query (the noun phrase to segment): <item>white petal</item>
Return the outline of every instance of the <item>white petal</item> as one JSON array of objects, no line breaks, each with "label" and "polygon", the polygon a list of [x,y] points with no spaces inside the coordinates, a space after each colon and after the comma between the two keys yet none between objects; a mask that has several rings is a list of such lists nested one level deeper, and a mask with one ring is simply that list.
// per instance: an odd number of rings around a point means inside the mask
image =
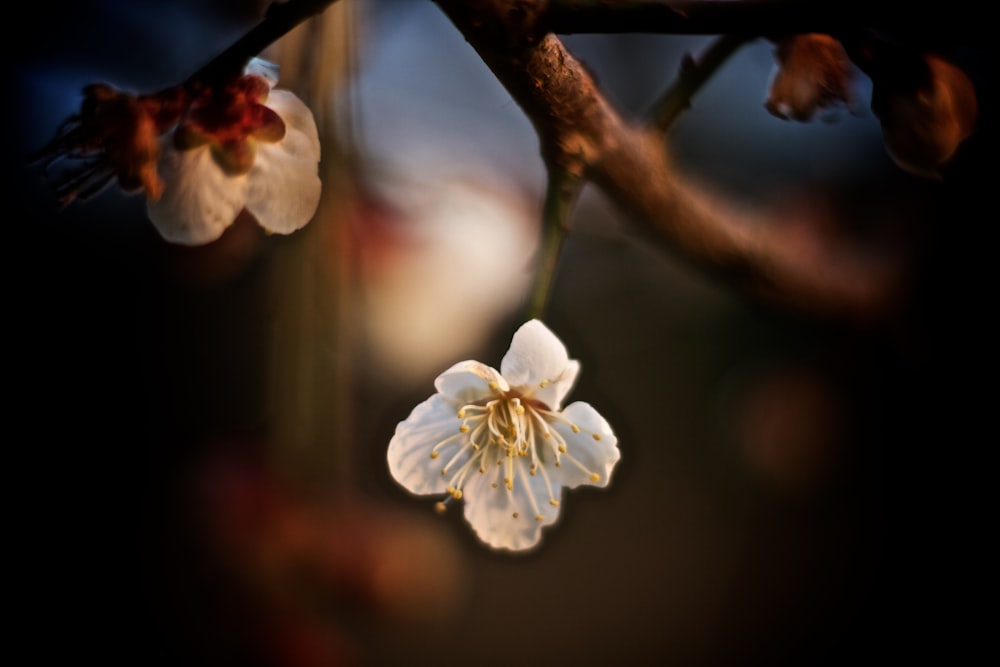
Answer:
[{"label": "white petal", "polygon": [[[454,400],[459,406],[489,398],[496,397],[499,391],[506,391],[510,388],[498,371],[478,361],[463,361],[454,365],[436,378],[435,387],[440,393]],[[495,383],[497,389],[491,388],[491,383]]]},{"label": "white petal", "polygon": [[244,71],[247,74],[257,75],[263,77],[272,88],[277,82],[279,77],[279,65],[259,57],[253,57],[248,63]]},{"label": "white petal", "polygon": [[[579,427],[580,431],[576,433],[567,423],[555,422],[550,425],[566,440],[567,448],[560,466],[548,465],[546,468],[553,482],[571,488],[585,484],[604,487],[609,483],[611,473],[620,456],[620,451],[617,446],[617,439],[608,423],[592,406],[584,402],[575,402],[566,407],[562,414],[570,422]],[[568,457],[575,458],[585,470],[574,464]],[[591,479],[590,473],[595,473],[599,476],[596,482]],[[595,440],[595,434],[601,438]]]},{"label": "white petal", "polygon": [[289,234],[305,226],[313,218],[319,203],[322,186],[318,173],[320,145],[317,129],[311,112],[306,105],[293,94],[284,90],[272,90],[267,101],[267,106],[274,110],[285,122],[286,134],[281,140],[273,143],[261,142],[257,144],[257,156],[247,178],[246,207],[264,228],[276,233]]},{"label": "white petal", "polygon": [[[389,469],[394,479],[411,493],[420,494],[444,494],[449,479],[441,475],[441,470],[467,438],[454,438],[450,443],[439,448],[440,456],[435,459],[431,458],[431,452],[436,445],[446,439],[457,434],[461,422],[456,416],[456,407],[441,394],[436,394],[414,408],[407,419],[399,423],[388,447],[387,458]],[[459,461],[464,462],[468,457],[466,452]],[[458,465],[453,465],[451,469],[457,469]]]},{"label": "white petal", "polygon": [[[572,387],[579,371],[579,363],[570,360],[564,344],[539,320],[531,320],[520,327],[513,336],[510,348],[502,360],[500,371],[511,386],[533,396],[553,409],[557,409],[562,400]],[[542,388],[543,381],[546,386]]]},{"label": "white petal", "polygon": [[[541,475],[530,476],[525,459],[518,457],[515,461],[516,470],[513,491],[507,489],[498,470],[499,466],[493,466],[485,473],[474,472],[467,480],[463,490],[463,496],[465,505],[464,516],[480,540],[494,548],[513,550],[526,550],[538,544],[543,526],[554,524],[558,517],[560,507],[550,504],[548,490]],[[557,486],[553,490],[555,501],[559,501],[560,491]],[[535,515],[540,515],[544,518],[538,521]],[[496,481],[497,489],[491,486]]]},{"label": "white petal", "polygon": [[202,245],[218,239],[234,221],[245,203],[246,176],[229,176],[216,164],[207,145],[181,152],[172,147],[172,133],[167,135],[158,166],[159,173],[165,184],[164,192],[157,202],[147,201],[147,213],[156,228],[167,241],[187,245]]}]

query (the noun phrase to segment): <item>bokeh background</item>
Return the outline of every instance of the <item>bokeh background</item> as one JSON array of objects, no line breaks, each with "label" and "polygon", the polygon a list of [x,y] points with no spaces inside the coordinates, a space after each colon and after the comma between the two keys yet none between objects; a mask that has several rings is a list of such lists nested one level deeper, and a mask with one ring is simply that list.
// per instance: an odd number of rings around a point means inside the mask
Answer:
[{"label": "bokeh background", "polygon": [[[324,134],[324,201],[314,222],[291,237],[269,237],[243,218],[218,242],[199,249],[166,245],[145,218],[142,198],[113,189],[57,212],[48,185],[28,159],[78,107],[82,85],[103,80],[133,91],[151,91],[184,79],[255,23],[264,5],[236,0],[88,0],[24,5],[3,134],[13,212],[6,215],[11,378],[7,412],[8,486],[14,630],[36,665],[88,659],[107,665],[648,665],[841,664],[937,655],[960,665],[993,630],[976,602],[988,601],[988,536],[996,531],[988,457],[993,447],[993,271],[987,239],[993,224],[993,48],[964,52],[979,87],[983,124],[949,181],[929,184],[900,173],[884,154],[877,121],[865,107],[829,122],[794,124],[769,116],[762,105],[775,61],[767,41],[749,44],[708,84],[667,140],[682,170],[731,200],[837,213],[866,238],[893,239],[916,258],[905,302],[875,325],[816,319],[751,299],[648,244],[597,190],[585,190],[562,259],[546,321],[583,365],[572,399],[593,403],[616,429],[623,457],[608,489],[569,492],[559,522],[529,554],[494,553],[479,545],[457,511],[435,516],[432,499],[409,497],[388,475],[384,452],[396,424],[433,391],[433,377],[457,360],[474,358],[497,366],[521,318],[545,175],[532,127],[434,3],[423,0],[345,0],[267,54],[282,63],[282,80],[311,102]],[[670,82],[683,55],[707,44],[705,37],[575,35],[565,39],[625,115],[640,114]]]}]

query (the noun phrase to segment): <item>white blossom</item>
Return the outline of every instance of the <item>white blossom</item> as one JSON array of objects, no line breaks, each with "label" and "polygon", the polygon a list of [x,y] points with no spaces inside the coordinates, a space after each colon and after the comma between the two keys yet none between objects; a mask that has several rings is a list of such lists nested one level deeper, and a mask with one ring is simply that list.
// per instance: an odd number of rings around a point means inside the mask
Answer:
[{"label": "white blossom", "polygon": [[477,361],[462,361],[447,370],[435,379],[436,393],[420,404],[397,427],[388,447],[387,460],[392,477],[409,492],[421,495],[445,495],[445,500],[436,506],[441,511],[451,499],[464,501],[464,516],[481,541],[494,548],[521,551],[538,545],[543,527],[557,522],[563,489],[586,485],[605,487],[620,456],[617,439],[606,420],[587,402],[575,402],[562,409],[562,402],[574,384],[580,369],[579,362],[569,358],[564,344],[541,322],[533,319],[517,329],[499,370]]},{"label": "white blossom", "polygon": [[[318,173],[320,142],[314,118],[308,107],[290,91],[270,88],[276,81],[272,72],[254,61],[244,78],[253,77],[267,83],[260,100],[239,98],[237,102],[245,107],[262,106],[271,122],[260,135],[254,133],[254,127],[214,127],[197,129],[206,140],[193,147],[178,147],[177,133],[184,125],[184,121],[165,137],[157,170],[166,185],[159,199],[149,198],[147,206],[148,215],[159,232],[167,241],[187,245],[202,245],[218,239],[244,208],[270,233],[289,234],[305,226],[315,214],[321,193],[321,183]],[[234,130],[244,130],[245,135],[234,141],[229,137]]]}]

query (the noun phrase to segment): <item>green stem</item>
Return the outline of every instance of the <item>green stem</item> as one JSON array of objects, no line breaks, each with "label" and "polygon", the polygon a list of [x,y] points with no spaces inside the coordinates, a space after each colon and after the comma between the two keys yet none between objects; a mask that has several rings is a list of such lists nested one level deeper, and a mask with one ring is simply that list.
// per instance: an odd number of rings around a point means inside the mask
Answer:
[{"label": "green stem", "polygon": [[654,127],[665,133],[681,113],[690,107],[691,99],[731,55],[750,39],[746,37],[726,35],[716,39],[696,62],[690,55],[686,55],[675,82],[653,105],[648,115],[649,120]]},{"label": "green stem", "polygon": [[569,219],[585,181],[581,176],[561,167],[550,166],[548,170],[548,180],[543,209],[543,225],[541,242],[538,252],[537,268],[525,319],[543,318],[553,287],[559,256],[566,236],[569,230]]}]

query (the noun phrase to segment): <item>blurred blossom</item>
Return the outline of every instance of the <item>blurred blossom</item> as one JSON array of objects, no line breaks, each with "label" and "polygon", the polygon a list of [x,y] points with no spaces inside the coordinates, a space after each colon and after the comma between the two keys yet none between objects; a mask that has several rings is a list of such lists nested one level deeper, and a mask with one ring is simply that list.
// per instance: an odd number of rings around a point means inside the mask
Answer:
[{"label": "blurred blossom", "polygon": [[560,404],[575,383],[581,365],[569,357],[563,343],[541,322],[533,319],[517,329],[499,371],[477,361],[462,361],[441,374],[434,383],[438,392],[415,408],[397,427],[387,451],[388,466],[395,480],[413,494],[448,494],[437,506],[442,511],[450,499],[464,499],[465,517],[479,538],[493,548],[520,551],[537,546],[543,526],[554,524],[558,518],[562,489],[586,485],[605,487],[620,456],[617,439],[606,420],[588,403],[576,402],[562,409]]},{"label": "blurred blossom", "polygon": [[313,114],[301,100],[289,91],[271,88],[276,81],[256,58],[248,69],[248,73],[220,89],[209,89],[196,99],[175,129],[167,136],[158,167],[166,184],[162,196],[148,201],[148,215],[165,240],[186,245],[201,245],[218,239],[244,208],[269,232],[290,234],[307,224],[317,209],[322,186],[318,173],[320,142]]},{"label": "blurred blossom", "polygon": [[941,178],[941,169],[954,157],[961,143],[973,133],[977,121],[978,107],[974,84],[961,68],[933,54],[924,54],[913,63],[889,69],[883,74],[873,75],[872,110],[880,121],[887,151],[900,168],[914,175],[934,179]]},{"label": "blurred blossom", "polygon": [[804,365],[791,365],[786,367],[766,369],[742,380],[727,417],[732,422],[738,444],[746,461],[760,476],[779,487],[804,490],[823,486],[835,471],[842,459],[844,445],[849,436],[852,418],[844,397],[832,381],[817,369]]},{"label": "blurred blossom", "polygon": [[801,121],[811,121],[819,112],[828,111],[842,106],[853,107],[854,95],[852,91],[855,69],[840,42],[826,34],[803,34],[789,36],[776,40],[775,57],[777,65],[765,104],[766,109],[776,117]]},{"label": "blurred blossom", "polygon": [[363,278],[361,291],[365,340],[371,351],[374,376],[390,374],[395,384],[425,382],[429,376],[482,343],[500,321],[522,304],[531,280],[534,254],[538,241],[535,204],[521,193],[486,180],[460,180],[428,167],[435,176],[410,188],[396,179],[379,183],[385,194],[377,192],[375,206],[368,206],[358,227]]},{"label": "blurred blossom", "polygon": [[355,636],[356,622],[399,622],[419,626],[433,626],[451,616],[464,601],[466,566],[447,532],[428,517],[392,510],[349,492],[326,497],[311,494],[292,480],[278,476],[257,451],[262,443],[251,439],[217,442],[196,462],[183,506],[200,561],[193,564],[191,592],[179,610],[181,624],[193,622],[213,653],[221,649],[248,659],[225,664],[257,664],[278,667],[328,667],[345,664],[361,664],[362,646]]}]

